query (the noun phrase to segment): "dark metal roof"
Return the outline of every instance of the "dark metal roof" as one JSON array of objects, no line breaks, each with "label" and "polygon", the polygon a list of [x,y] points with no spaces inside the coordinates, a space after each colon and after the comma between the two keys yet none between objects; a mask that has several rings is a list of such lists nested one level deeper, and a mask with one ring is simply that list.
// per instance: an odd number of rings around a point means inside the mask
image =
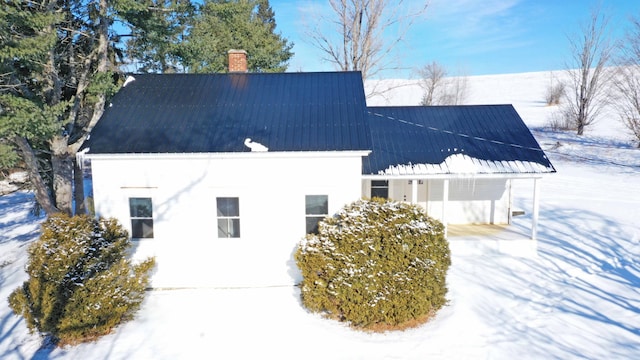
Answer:
[{"label": "dark metal roof", "polygon": [[373,151],[363,159],[363,174],[427,174],[460,172],[460,163],[472,159],[475,163],[474,173],[552,172],[556,171],[512,105],[404,107],[367,107],[360,72],[325,72],[320,73],[238,74],[150,74],[138,75],[118,92],[83,146],[91,154],[157,153],[247,152],[251,150],[243,144],[246,137],[264,145],[271,151]]},{"label": "dark metal roof", "polygon": [[372,137],[372,153],[363,159],[363,174],[391,174],[400,167],[403,174],[415,174],[454,173],[460,171],[448,166],[446,159],[474,160],[475,172],[508,173],[555,172],[554,168],[521,118],[512,105],[480,105],[478,106],[457,106],[369,107],[369,124]]},{"label": "dark metal roof", "polygon": [[83,146],[92,154],[119,153],[159,153],[236,152],[251,151],[243,144],[245,137],[269,147],[269,151],[319,151],[370,150],[371,146],[362,79],[359,72],[324,72],[320,73],[289,73],[267,74],[263,73],[229,74],[155,74],[133,75],[135,79],[119,91]]}]

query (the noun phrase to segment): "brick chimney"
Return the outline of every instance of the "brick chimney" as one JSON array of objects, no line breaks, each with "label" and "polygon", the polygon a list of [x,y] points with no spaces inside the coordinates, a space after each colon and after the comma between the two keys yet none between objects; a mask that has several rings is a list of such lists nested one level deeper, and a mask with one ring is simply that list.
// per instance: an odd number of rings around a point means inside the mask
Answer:
[{"label": "brick chimney", "polygon": [[229,65],[228,69],[230,73],[245,73],[248,71],[247,64],[247,52],[244,50],[235,50],[233,49],[228,51],[228,59]]}]

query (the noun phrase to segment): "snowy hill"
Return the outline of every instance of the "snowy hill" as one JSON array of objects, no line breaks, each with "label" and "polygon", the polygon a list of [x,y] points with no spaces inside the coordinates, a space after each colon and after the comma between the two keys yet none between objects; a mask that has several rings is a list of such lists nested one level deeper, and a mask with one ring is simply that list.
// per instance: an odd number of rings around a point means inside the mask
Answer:
[{"label": "snowy hill", "polygon": [[[546,126],[549,118],[558,108],[544,105],[544,95],[552,75],[548,72],[469,77],[469,104],[513,103],[559,172],[543,179],[538,237],[534,252],[523,256],[510,255],[494,246],[495,237],[520,239],[526,236],[531,219],[528,215],[517,217],[507,232],[481,237],[452,237],[453,262],[448,278],[450,303],[430,322],[416,329],[382,334],[362,333],[307,312],[301,307],[298,288],[288,287],[151,291],[136,319],[96,342],[71,348],[55,349],[43,345],[39,336],[28,334],[23,320],[11,314],[5,299],[26,277],[23,271],[27,244],[36,237],[38,219],[28,214],[30,195],[21,193],[0,197],[0,341],[0,359],[40,358],[71,359],[99,358],[112,359],[155,359],[200,358],[245,359],[266,358],[297,359],[640,359],[640,245],[640,150],[636,150],[613,111],[608,111],[583,137],[550,131]],[[402,84],[385,98],[371,98],[370,105],[417,105],[423,91],[413,82],[394,80],[394,85]],[[530,209],[529,182],[523,182],[515,203],[517,208]]]}]

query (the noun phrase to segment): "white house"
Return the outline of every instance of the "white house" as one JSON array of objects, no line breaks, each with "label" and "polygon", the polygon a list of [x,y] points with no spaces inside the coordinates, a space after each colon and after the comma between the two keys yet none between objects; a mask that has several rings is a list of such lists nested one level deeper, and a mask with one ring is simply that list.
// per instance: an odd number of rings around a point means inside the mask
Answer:
[{"label": "white house", "polygon": [[256,74],[236,71],[227,74],[156,74],[134,75],[116,95],[84,146],[84,157],[91,162],[93,197],[97,216],[115,217],[130,231],[135,247],[134,257],[156,256],[157,267],[151,283],[155,287],[231,286],[266,286],[296,283],[300,278],[292,256],[298,241],[315,227],[318,221],[361,197],[381,196],[422,204],[430,215],[450,223],[509,223],[512,178],[539,178],[554,169],[512,106],[464,107],[367,108],[360,73],[352,72]]}]

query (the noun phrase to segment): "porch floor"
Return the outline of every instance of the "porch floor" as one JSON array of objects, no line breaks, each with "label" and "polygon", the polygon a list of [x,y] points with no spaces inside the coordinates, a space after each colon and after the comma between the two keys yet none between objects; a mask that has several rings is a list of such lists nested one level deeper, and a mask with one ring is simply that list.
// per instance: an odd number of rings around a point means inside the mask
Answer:
[{"label": "porch floor", "polygon": [[507,225],[481,224],[467,224],[463,225],[448,225],[448,233],[449,237],[474,236],[489,236],[494,235],[507,230],[509,226]]},{"label": "porch floor", "polygon": [[536,256],[537,252],[537,241],[531,240],[530,233],[523,231],[523,229],[512,225],[502,225],[484,224],[480,225],[448,225],[447,234],[451,250],[458,255],[480,255],[488,249],[504,254],[528,257]]}]

